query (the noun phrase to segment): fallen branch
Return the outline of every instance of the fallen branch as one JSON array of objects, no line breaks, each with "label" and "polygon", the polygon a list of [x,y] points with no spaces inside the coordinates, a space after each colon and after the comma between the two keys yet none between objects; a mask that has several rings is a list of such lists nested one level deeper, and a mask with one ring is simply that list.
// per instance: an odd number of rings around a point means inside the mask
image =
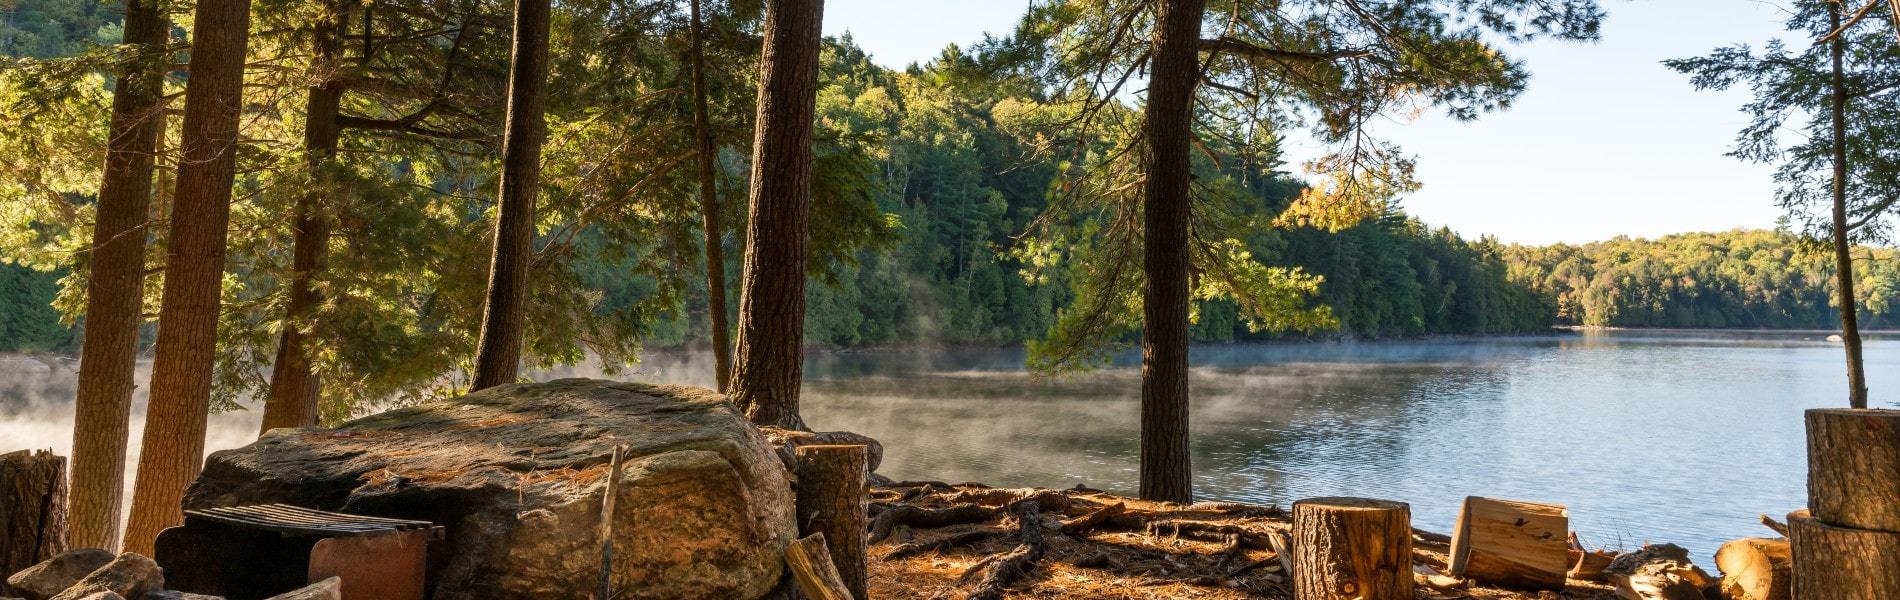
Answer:
[{"label": "fallen branch", "polygon": [[1009,552],[979,565],[985,569],[973,590],[967,595],[967,600],[1000,600],[1004,595],[1005,587],[1033,569],[1046,550],[1046,542],[1042,535],[1040,514],[1038,504],[1032,501],[1025,501],[1016,505],[1021,543]]},{"label": "fallen branch", "polygon": [[1776,520],[1764,513],[1759,516],[1762,524],[1775,532],[1782,537],[1790,537],[1788,526]]},{"label": "fallen branch", "polygon": [[953,525],[983,522],[999,516],[997,509],[976,505],[966,505],[940,509],[926,509],[908,505],[898,505],[883,511],[878,514],[871,527],[869,542],[874,543],[887,539],[898,525],[903,525],[918,528],[933,528]]},{"label": "fallen branch", "polygon": [[1148,522],[1146,529],[1149,535],[1160,537],[1164,532],[1176,538],[1184,538],[1214,542],[1226,542],[1229,536],[1238,536],[1247,547],[1262,549],[1272,548],[1265,532],[1236,525],[1187,520],[1168,519]]}]

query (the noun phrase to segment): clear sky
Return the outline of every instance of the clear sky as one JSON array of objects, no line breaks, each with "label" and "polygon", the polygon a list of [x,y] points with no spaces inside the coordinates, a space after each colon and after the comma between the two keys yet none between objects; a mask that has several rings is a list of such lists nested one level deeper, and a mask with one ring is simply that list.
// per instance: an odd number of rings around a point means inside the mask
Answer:
[{"label": "clear sky", "polygon": [[[1401,200],[1406,211],[1434,225],[1446,225],[1467,236],[1492,235],[1510,243],[1583,242],[1624,235],[1651,237],[1676,232],[1772,227],[1779,213],[1773,202],[1769,167],[1744,163],[1724,155],[1745,117],[1738,110],[1747,99],[1746,92],[1696,92],[1684,77],[1661,66],[1659,60],[1703,54],[1718,46],[1790,37],[1779,28],[1785,14],[1780,2],[1747,0],[1602,0],[1609,17],[1596,44],[1546,42],[1507,47],[1506,52],[1525,61],[1534,78],[1510,110],[1463,124],[1432,113],[1412,122],[1394,120],[1380,126],[1379,133],[1418,157],[1422,190]],[[1026,0],[831,0],[826,3],[825,34],[850,33],[877,63],[896,68],[932,58],[947,44],[975,42],[985,32],[1007,34],[1027,4]],[[1318,148],[1296,143],[1288,147],[1290,163],[1310,157]]]}]

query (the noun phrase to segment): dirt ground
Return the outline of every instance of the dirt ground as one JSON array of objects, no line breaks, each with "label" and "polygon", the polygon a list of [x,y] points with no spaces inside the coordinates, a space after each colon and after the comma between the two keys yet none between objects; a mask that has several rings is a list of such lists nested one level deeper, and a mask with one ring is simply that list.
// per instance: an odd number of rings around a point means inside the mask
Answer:
[{"label": "dirt ground", "polygon": [[[1062,490],[989,488],[981,485],[932,482],[899,482],[872,489],[873,541],[868,551],[870,597],[887,599],[966,598],[1000,575],[1009,583],[989,590],[1005,598],[1089,598],[1112,599],[1193,598],[1215,599],[1291,598],[1291,582],[1269,539],[1291,527],[1290,518],[1280,507],[1227,503],[1203,503],[1187,506],[1124,498],[1084,488]],[[1564,591],[1527,593],[1473,585],[1443,577],[1427,577],[1445,570],[1448,537],[1417,531],[1414,544],[1419,599],[1540,599],[1609,600],[1615,596],[1606,584],[1572,580]],[[1046,551],[1024,569],[1009,567],[1024,564],[1021,519],[1012,510],[1033,499]]]}]

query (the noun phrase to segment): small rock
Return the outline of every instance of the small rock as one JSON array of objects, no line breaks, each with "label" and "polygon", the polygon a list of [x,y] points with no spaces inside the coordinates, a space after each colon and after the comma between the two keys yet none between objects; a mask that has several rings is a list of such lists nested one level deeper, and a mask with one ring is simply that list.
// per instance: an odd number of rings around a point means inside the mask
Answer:
[{"label": "small rock", "polygon": [[77,600],[125,600],[123,596],[107,590],[105,591],[97,591],[78,598]]},{"label": "small rock", "polygon": [[333,576],[303,588],[271,597],[266,600],[342,600],[339,577]]},{"label": "small rock", "polygon": [[76,583],[90,573],[113,560],[113,555],[107,551],[95,548],[81,548],[67,551],[17,573],[7,578],[7,584],[25,596],[25,600],[44,600],[59,594]]},{"label": "small rock", "polygon": [[82,578],[76,584],[55,596],[50,600],[88,600],[99,592],[112,592],[118,596],[138,598],[149,592],[162,590],[165,586],[162,571],[151,559],[135,553],[126,552]]}]

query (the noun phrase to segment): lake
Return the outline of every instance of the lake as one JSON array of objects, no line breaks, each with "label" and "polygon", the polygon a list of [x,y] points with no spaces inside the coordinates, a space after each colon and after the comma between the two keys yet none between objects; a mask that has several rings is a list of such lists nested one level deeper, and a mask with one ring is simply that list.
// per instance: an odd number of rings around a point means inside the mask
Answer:
[{"label": "lake", "polygon": [[[1726,538],[1768,535],[1757,514],[1781,515],[1805,503],[1805,447],[1801,410],[1845,405],[1843,355],[1825,332],[1751,333],[1609,331],[1527,336],[1340,343],[1206,345],[1195,347],[1192,379],[1195,483],[1198,499],[1282,504],[1310,496],[1355,495],[1407,501],[1413,506],[1415,526],[1448,533],[1463,496],[1478,495],[1567,504],[1574,527],[1588,544],[1632,548],[1646,542],[1675,542],[1689,547],[1702,565]],[[1130,356],[1108,370],[1061,378],[1036,378],[1024,372],[1021,350],[956,349],[817,353],[808,359],[803,415],[815,429],[857,431],[880,439],[887,449],[881,473],[892,478],[982,482],[1002,486],[1089,486],[1129,494],[1136,488],[1138,372]],[[0,365],[0,448],[70,446],[71,367],[25,368]],[[660,353],[618,378],[706,384],[711,376],[702,357]],[[1867,344],[1867,368],[1876,406],[1893,406],[1900,342],[1875,336]],[[256,411],[216,415],[209,445],[214,449],[240,445],[255,436]],[[537,373],[536,378],[593,373],[579,368]]]}]

